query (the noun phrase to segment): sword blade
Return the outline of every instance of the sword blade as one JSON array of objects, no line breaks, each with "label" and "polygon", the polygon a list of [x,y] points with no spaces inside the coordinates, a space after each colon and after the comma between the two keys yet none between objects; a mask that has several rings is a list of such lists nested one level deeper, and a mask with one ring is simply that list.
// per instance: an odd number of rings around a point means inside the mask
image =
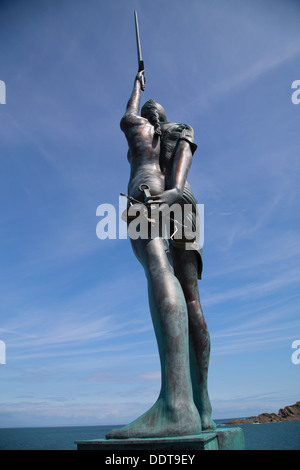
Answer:
[{"label": "sword blade", "polygon": [[138,21],[137,12],[135,9],[134,12],[135,24],[136,36],[137,48],[138,62],[139,70],[138,68],[139,73],[140,71],[144,71],[144,61],[143,63],[141,48],[139,30]]}]

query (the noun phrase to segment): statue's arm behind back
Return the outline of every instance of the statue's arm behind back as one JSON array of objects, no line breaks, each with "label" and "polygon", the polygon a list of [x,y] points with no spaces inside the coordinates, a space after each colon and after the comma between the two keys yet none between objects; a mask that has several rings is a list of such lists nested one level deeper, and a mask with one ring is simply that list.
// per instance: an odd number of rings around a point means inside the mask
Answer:
[{"label": "statue's arm behind back", "polygon": [[171,176],[169,183],[169,189],[176,189],[178,195],[182,196],[187,177],[192,161],[193,156],[190,145],[186,140],[179,140],[176,147],[174,156],[173,161]]}]

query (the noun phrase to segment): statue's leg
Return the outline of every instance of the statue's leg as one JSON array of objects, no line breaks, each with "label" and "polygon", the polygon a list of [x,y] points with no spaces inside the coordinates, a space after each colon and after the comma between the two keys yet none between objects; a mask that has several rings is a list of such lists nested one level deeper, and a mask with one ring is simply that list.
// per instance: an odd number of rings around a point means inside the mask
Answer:
[{"label": "statue's leg", "polygon": [[160,437],[196,434],[201,431],[201,420],[193,399],[193,393],[190,372],[189,355],[188,323],[186,302],[179,282],[174,273],[166,252],[166,243],[160,237],[150,240],[132,240],[132,245],[135,253],[144,268],[148,283],[149,301],[152,319],[157,340],[161,364],[161,391],[155,404],[142,416],[123,428],[113,430],[106,438]]},{"label": "statue's leg", "polygon": [[208,371],[210,352],[210,338],[207,326],[201,307],[198,284],[198,257],[194,251],[175,247],[170,244],[170,252],[172,257],[175,275],[179,280],[185,296],[188,313],[189,329],[190,351],[190,361],[194,398],[195,403],[200,413],[202,425],[202,430],[212,429],[216,427],[211,418],[211,405],[208,392]]}]

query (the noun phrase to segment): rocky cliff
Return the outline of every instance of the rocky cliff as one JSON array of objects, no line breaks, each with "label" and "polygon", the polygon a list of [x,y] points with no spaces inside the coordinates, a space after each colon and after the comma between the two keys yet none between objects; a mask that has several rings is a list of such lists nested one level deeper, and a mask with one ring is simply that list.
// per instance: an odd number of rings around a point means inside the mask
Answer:
[{"label": "rocky cliff", "polygon": [[293,405],[289,405],[279,410],[278,414],[274,413],[263,413],[256,416],[252,416],[246,419],[235,419],[225,424],[232,425],[242,424],[265,423],[270,422],[291,421],[300,420],[300,400]]}]

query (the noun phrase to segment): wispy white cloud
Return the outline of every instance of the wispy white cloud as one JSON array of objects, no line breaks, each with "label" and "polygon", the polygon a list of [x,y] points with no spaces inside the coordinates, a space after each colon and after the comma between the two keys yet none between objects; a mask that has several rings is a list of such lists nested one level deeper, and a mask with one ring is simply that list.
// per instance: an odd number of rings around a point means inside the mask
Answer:
[{"label": "wispy white cloud", "polygon": [[140,377],[142,380],[144,379],[148,381],[154,381],[156,382],[161,380],[161,371],[159,370],[155,370],[153,371],[149,371],[144,373],[140,375]]},{"label": "wispy white cloud", "polygon": [[246,68],[238,74],[226,80],[221,82],[217,90],[218,96],[228,93],[241,87],[246,87],[254,81],[278,66],[300,54],[300,45],[296,42],[289,46],[286,50],[273,52],[273,56],[268,50],[268,54],[251,64],[247,64],[247,68]]},{"label": "wispy white cloud", "polygon": [[278,289],[283,289],[286,287],[292,286],[300,282],[300,274],[298,269],[289,270],[287,274],[283,271],[276,276],[268,280],[246,283],[238,287],[225,290],[219,293],[208,294],[205,298],[205,302],[208,306],[216,304],[221,304],[227,301],[236,300],[255,299],[264,298],[278,292]]},{"label": "wispy white cloud", "polygon": [[198,107],[203,113],[215,106],[230,95],[248,87],[261,78],[287,62],[297,57],[300,53],[300,47],[298,41],[294,41],[294,43],[288,44],[282,47],[281,50],[275,49],[272,51],[268,50],[266,54],[257,49],[257,59],[252,59],[252,63],[246,55],[243,59],[240,56],[237,64],[231,63],[231,74],[228,70],[226,75],[221,77],[217,80],[210,80],[207,86],[203,87],[198,93],[197,98],[189,103],[189,109]]}]

